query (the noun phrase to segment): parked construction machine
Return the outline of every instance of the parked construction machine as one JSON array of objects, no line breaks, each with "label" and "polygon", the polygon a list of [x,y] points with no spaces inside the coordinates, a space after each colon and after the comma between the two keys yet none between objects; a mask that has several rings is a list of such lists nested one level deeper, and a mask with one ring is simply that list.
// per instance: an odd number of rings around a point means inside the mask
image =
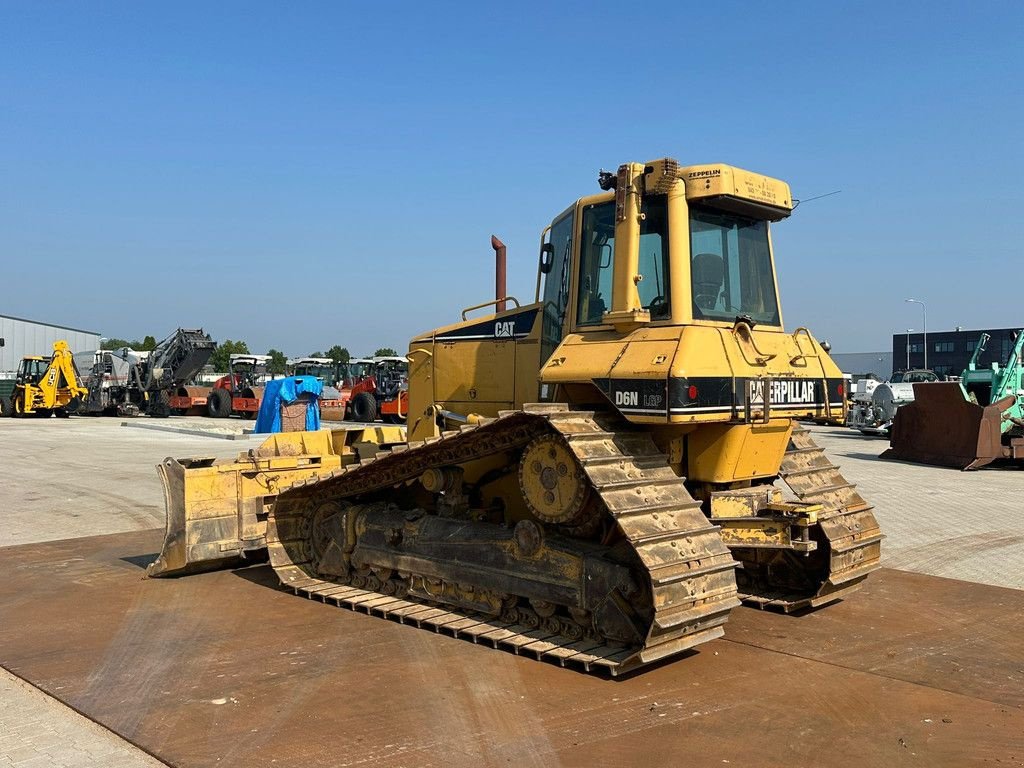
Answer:
[{"label": "parked construction machine", "polygon": [[343,421],[351,418],[351,411],[353,390],[368,377],[372,375],[374,367],[374,360],[367,358],[360,358],[337,364],[334,373],[335,386],[338,392],[336,403],[332,400],[320,401],[322,419],[332,421]]},{"label": "parked construction machine", "polygon": [[370,372],[352,385],[348,393],[349,397],[347,416],[356,422],[373,423],[379,418],[389,423],[399,424],[405,422],[408,411],[408,361],[405,357],[385,356],[373,359]]},{"label": "parked construction machine", "polygon": [[138,367],[148,354],[125,347],[118,350],[100,350],[90,353],[78,353],[76,363],[84,373],[82,382],[89,393],[79,409],[79,414],[133,416],[139,415],[146,407],[146,393],[138,384]]},{"label": "parked construction machine", "polygon": [[80,377],[67,341],[59,340],[53,343],[53,354],[49,359],[39,356],[26,356],[21,361],[16,375],[14,388],[10,400],[0,404],[0,412],[17,417],[29,416],[48,417],[52,415],[65,417],[77,411],[87,391],[80,383]]},{"label": "parked construction machine", "polygon": [[898,410],[893,425],[889,447],[881,457],[970,470],[977,469],[998,460],[1024,461],[1024,364],[1021,359],[1024,332],[1018,332],[1013,346],[1005,363],[994,362],[987,368],[979,367],[978,360],[991,336],[983,333],[959,381],[946,382],[914,383],[914,400]]},{"label": "parked construction machine", "polygon": [[318,400],[318,407],[323,411],[329,409],[335,412],[343,407],[342,395],[339,389],[343,363],[336,362],[330,358],[308,357],[293,359],[288,359],[287,365],[291,375],[298,376],[311,376],[320,380],[324,386],[321,396]]},{"label": "parked construction machine", "polygon": [[[722,164],[683,167],[669,158],[600,174],[602,192],[573,202],[543,233],[535,301],[526,305],[504,295],[504,268],[500,265],[495,300],[463,312],[463,321],[415,336],[409,347],[408,442],[341,455],[339,466],[275,488],[249,530],[264,530],[270,560],[282,583],[300,594],[582,669],[618,674],[669,657],[723,634],[723,623],[740,601],[790,611],[826,604],[850,594],[879,564],[881,534],[870,507],[795,419],[844,415],[841,372],[807,329],[783,330],[769,229],[793,211],[789,188],[784,182]],[[169,510],[166,551],[185,541],[193,553],[187,569],[200,567],[202,554],[238,550],[236,531],[216,520],[215,504],[200,505],[185,483],[166,484]],[[194,522],[170,514],[177,508],[197,508]],[[220,509],[226,519],[237,512],[233,496]],[[489,305],[491,314],[468,317]]]},{"label": "parked construction machine", "polygon": [[144,413],[154,417],[166,417],[176,410],[171,401],[178,393],[205,365],[216,348],[216,343],[201,329],[187,329],[179,328],[149,351],[138,351],[126,348],[114,351],[99,350],[87,378],[89,393],[83,412],[100,413],[111,415],[134,416]]},{"label": "parked construction machine", "polygon": [[340,364],[338,373],[339,375],[339,387],[350,390],[353,386],[364,379],[372,373],[375,361],[371,358],[357,358],[351,359],[345,363]]},{"label": "parked construction machine", "polygon": [[847,418],[846,425],[866,435],[889,436],[895,416],[898,410],[914,400],[914,383],[935,382],[940,378],[932,370],[915,370],[895,373],[889,381],[878,383],[863,379],[858,384]]},{"label": "parked construction machine", "polygon": [[207,397],[207,415],[214,418],[226,418],[232,415],[238,415],[248,419],[255,419],[258,414],[263,393],[263,385],[267,376],[267,364],[270,360],[269,355],[233,354],[229,357],[229,373],[217,381]]},{"label": "parked construction machine", "polygon": [[845,424],[849,427],[859,430],[863,427],[870,428],[869,422],[873,420],[872,405],[872,395],[875,389],[882,383],[881,379],[872,373],[858,379],[850,394],[848,411]]},{"label": "parked construction machine", "polygon": [[287,366],[291,375],[300,376],[312,376],[321,380],[325,386],[336,386],[340,378],[339,368],[344,364],[336,362],[331,358],[311,357],[288,359]]}]

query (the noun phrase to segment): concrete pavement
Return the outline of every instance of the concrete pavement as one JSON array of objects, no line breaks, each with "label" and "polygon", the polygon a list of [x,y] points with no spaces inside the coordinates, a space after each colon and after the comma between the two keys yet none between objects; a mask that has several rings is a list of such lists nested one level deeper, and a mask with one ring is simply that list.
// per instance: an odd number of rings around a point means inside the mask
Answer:
[{"label": "concrete pavement", "polygon": [[[196,455],[230,457],[259,443],[262,437],[241,435],[253,423],[235,419],[221,423],[203,419],[139,420],[136,425],[162,425],[210,432],[210,436],[120,426],[125,419],[77,418],[66,420],[0,420],[0,498],[3,502],[0,547],[159,527],[164,526],[164,504],[154,466],[165,457]],[[1024,482],[1023,471],[991,469],[971,473],[878,460],[887,442],[839,428],[810,428],[851,482],[876,506],[876,516],[887,538],[883,545],[883,566],[1024,590],[1024,538],[1017,523]],[[146,753],[0,669],[0,766],[150,766],[160,764]],[[226,433],[239,435],[237,440],[222,440]]]}]

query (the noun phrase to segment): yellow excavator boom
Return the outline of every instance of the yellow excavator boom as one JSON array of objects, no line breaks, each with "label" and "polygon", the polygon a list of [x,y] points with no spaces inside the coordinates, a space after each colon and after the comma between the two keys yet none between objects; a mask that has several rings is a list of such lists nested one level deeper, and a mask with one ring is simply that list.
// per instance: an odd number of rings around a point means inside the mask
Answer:
[{"label": "yellow excavator boom", "polygon": [[66,341],[58,340],[53,344],[53,353],[48,362],[43,357],[24,357],[20,364],[12,397],[11,415],[18,416],[34,415],[47,416],[51,415],[66,416],[75,411],[78,405],[88,394],[88,390],[80,384],[72,353]]}]

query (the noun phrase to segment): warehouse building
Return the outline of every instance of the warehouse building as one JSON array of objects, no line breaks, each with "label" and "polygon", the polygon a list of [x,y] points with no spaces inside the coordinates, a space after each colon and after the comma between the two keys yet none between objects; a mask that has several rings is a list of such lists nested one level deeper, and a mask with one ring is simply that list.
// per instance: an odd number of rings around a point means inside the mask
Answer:
[{"label": "warehouse building", "polygon": [[893,361],[897,370],[928,368],[941,375],[959,375],[969,362],[982,333],[988,333],[991,337],[979,359],[979,366],[988,367],[994,362],[1004,363],[1012,350],[1019,328],[968,330],[959,328],[949,331],[927,332],[927,367],[925,363],[925,342],[923,333],[910,333],[892,334]]},{"label": "warehouse building", "polygon": [[0,347],[0,377],[11,378],[18,367],[22,357],[35,355],[46,357],[52,355],[54,342],[58,340],[66,340],[72,352],[93,351],[99,348],[101,335],[97,332],[78,329],[47,323],[0,315],[0,337],[3,341]]}]

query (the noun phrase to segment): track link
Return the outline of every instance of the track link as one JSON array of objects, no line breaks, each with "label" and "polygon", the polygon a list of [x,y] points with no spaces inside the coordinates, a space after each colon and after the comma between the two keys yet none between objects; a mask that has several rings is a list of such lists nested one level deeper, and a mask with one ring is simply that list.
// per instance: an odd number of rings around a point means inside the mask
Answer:
[{"label": "track link", "polygon": [[808,429],[795,424],[780,471],[780,477],[801,501],[823,504],[824,510],[819,516],[820,527],[830,549],[826,579],[814,595],[764,595],[759,602],[768,607],[776,607],[788,611],[823,605],[841,598],[858,587],[869,574],[880,567],[880,543],[883,538],[871,506],[860,495],[853,484],[848,482],[813,439]]},{"label": "track link", "polygon": [[[721,635],[730,610],[739,605],[734,572],[736,565],[723,541],[648,434],[613,415],[571,410],[560,404],[535,404],[423,441],[397,447],[319,479],[309,479],[281,492],[269,518],[267,539],[271,562],[282,583],[297,593],[356,610],[579,669],[616,675],[686,650]],[[522,450],[535,436],[552,433],[561,438],[577,459],[602,506],[644,570],[653,615],[642,646],[625,647],[591,638],[567,637],[537,626],[441,604],[356,587],[316,574],[309,543],[312,511],[322,502],[346,499],[357,501],[379,498],[390,489],[415,480],[428,468],[456,465],[501,452]]]}]

